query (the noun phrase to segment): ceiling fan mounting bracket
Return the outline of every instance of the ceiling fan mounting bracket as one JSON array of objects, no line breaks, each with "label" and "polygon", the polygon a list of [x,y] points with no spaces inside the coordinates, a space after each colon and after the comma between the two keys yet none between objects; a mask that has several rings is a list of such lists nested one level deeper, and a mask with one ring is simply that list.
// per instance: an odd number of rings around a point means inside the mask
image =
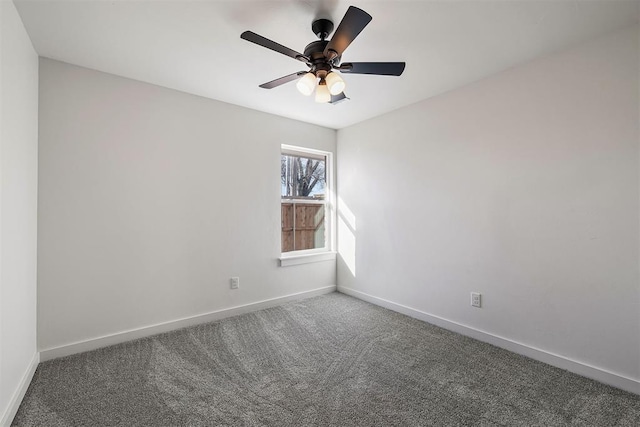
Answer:
[{"label": "ceiling fan mounting bracket", "polygon": [[311,29],[315,35],[323,41],[329,36],[333,30],[334,26],[333,22],[327,19],[320,19],[313,21]]}]

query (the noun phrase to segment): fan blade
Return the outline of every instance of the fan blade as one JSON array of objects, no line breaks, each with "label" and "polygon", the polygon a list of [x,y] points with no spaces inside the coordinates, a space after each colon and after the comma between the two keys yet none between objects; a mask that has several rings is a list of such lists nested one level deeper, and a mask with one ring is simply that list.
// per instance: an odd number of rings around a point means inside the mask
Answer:
[{"label": "fan blade", "polygon": [[344,92],[339,93],[341,94],[335,95],[331,95],[331,99],[329,103],[332,104],[336,104],[342,101],[350,99],[344,94]]},{"label": "fan blade", "polygon": [[307,73],[307,71],[300,71],[295,73],[279,78],[263,84],[258,87],[267,89],[271,89],[294,80]]},{"label": "fan blade", "polygon": [[365,74],[399,76],[402,74],[405,68],[405,62],[358,62],[354,63],[343,63],[340,67],[336,68],[342,73]]},{"label": "fan blade", "polygon": [[332,38],[325,48],[324,53],[325,57],[332,59],[341,56],[344,51],[368,24],[373,19],[370,15],[362,10],[351,5],[334,33]]},{"label": "fan blade", "polygon": [[241,38],[261,46],[272,50],[306,63],[310,61],[307,57],[300,53],[266,38],[250,31],[246,31],[241,34]]}]

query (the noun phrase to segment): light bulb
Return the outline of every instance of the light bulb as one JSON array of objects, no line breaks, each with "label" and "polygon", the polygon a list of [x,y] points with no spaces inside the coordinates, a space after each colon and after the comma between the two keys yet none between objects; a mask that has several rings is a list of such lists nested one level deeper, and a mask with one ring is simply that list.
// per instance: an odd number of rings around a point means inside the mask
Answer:
[{"label": "light bulb", "polygon": [[303,95],[308,96],[312,94],[316,86],[316,77],[313,73],[309,72],[304,75],[301,79],[299,79],[296,85],[297,88]]},{"label": "light bulb", "polygon": [[331,95],[328,88],[325,80],[323,79],[322,78],[316,89],[315,101],[319,103],[326,103],[330,101],[331,99]]},{"label": "light bulb", "polygon": [[346,85],[343,79],[335,72],[331,72],[326,76],[326,81],[329,91],[331,95],[338,95],[344,91]]}]

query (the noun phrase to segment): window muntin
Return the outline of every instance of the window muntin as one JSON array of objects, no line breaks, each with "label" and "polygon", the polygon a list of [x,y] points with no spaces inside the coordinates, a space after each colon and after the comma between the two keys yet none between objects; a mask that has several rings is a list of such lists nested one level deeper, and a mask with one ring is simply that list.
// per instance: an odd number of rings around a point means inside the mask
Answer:
[{"label": "window muntin", "polygon": [[283,146],[281,157],[281,249],[282,253],[303,253],[325,251],[329,249],[330,212],[329,205],[329,180],[330,160],[329,153],[324,153],[313,150],[307,150],[296,147],[287,149]]}]

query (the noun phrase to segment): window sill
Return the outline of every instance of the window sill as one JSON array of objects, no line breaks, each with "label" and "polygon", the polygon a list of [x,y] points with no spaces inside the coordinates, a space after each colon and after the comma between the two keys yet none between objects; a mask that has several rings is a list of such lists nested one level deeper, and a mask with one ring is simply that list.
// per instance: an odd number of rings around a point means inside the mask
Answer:
[{"label": "window sill", "polygon": [[280,266],[283,267],[318,262],[336,260],[336,251],[329,251],[320,253],[292,255],[284,255],[280,257]]}]

